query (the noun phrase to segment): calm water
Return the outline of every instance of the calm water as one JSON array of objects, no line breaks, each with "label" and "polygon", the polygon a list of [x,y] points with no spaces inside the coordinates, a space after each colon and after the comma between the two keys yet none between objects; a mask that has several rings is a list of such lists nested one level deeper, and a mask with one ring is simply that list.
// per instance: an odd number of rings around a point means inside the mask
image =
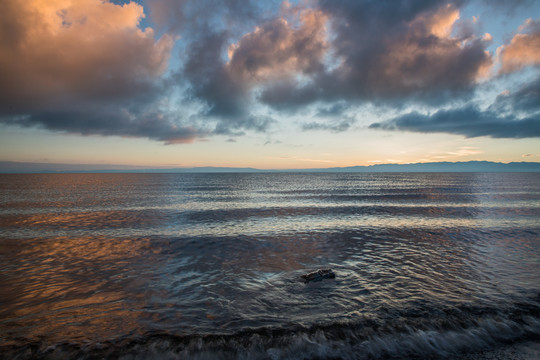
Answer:
[{"label": "calm water", "polygon": [[[0,356],[7,358],[269,358],[339,358],[366,359],[424,357],[451,357],[513,343],[540,340],[540,173],[450,174],[86,174],[0,175]],[[304,284],[299,276],[321,268],[333,268],[337,278]]]}]

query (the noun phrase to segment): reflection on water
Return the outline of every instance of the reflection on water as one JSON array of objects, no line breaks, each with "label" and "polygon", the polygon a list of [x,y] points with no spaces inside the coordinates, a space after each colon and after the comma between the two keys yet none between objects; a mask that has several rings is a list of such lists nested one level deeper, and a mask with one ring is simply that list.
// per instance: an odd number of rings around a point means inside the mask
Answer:
[{"label": "reflection on water", "polygon": [[71,339],[104,338],[122,333],[127,329],[135,331],[141,326],[137,324],[138,312],[145,302],[145,294],[137,292],[128,293],[130,288],[137,288],[147,280],[140,279],[146,275],[132,266],[132,261],[144,261],[146,267],[152,267],[150,254],[159,253],[160,249],[155,247],[146,239],[66,238],[26,240],[22,243],[15,240],[7,241],[2,244],[3,264],[12,259],[12,265],[2,267],[5,280],[1,286],[9,291],[1,291],[0,300],[4,305],[0,311],[0,318],[14,336],[40,337],[46,334],[54,339]]},{"label": "reflection on water", "polygon": [[[482,342],[500,332],[498,326],[510,326],[511,338],[540,333],[539,299],[540,269],[540,176],[536,174],[145,174],[130,175],[0,175],[0,346],[37,342],[45,344],[70,343],[93,344],[114,339],[145,337],[156,331],[178,336],[198,334],[234,334],[256,328],[287,329],[318,327],[330,338],[343,331],[339,324],[347,324],[353,338],[370,338],[421,331],[460,331],[471,328],[487,331]],[[299,278],[303,273],[330,266],[337,273],[337,279],[305,284]]]}]

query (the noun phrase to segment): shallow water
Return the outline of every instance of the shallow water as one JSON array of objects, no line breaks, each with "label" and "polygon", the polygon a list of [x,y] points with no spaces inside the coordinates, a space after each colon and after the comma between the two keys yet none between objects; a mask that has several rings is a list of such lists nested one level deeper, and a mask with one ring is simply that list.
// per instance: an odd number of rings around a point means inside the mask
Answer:
[{"label": "shallow water", "polygon": [[[38,358],[70,357],[81,358],[352,358],[449,357],[540,338],[540,173],[357,174],[282,174],[72,174],[0,175],[0,349],[3,357]],[[337,278],[304,284],[300,275],[322,268],[333,268]]]}]

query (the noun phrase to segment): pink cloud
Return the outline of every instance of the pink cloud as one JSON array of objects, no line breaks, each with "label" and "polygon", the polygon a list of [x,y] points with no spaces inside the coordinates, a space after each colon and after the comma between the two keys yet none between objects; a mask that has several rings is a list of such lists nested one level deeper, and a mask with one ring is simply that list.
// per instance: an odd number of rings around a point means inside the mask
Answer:
[{"label": "pink cloud", "polygon": [[505,74],[517,71],[528,66],[532,66],[540,64],[540,22],[529,19],[519,28],[520,33],[516,34],[511,40],[510,43],[502,46],[497,50],[501,64],[500,73]]},{"label": "pink cloud", "polygon": [[298,12],[298,22],[296,26],[284,17],[279,17],[258,27],[254,31],[243,36],[237,43],[230,45],[228,50],[229,60],[227,67],[233,77],[246,83],[256,83],[262,81],[287,78],[297,73],[303,73],[308,74],[320,69],[322,65],[322,59],[328,48],[328,44],[326,40],[326,23],[329,18],[320,10],[306,9]]},{"label": "pink cloud", "polygon": [[[433,11],[421,13],[406,26],[407,31],[398,36],[384,39],[386,51],[379,55],[374,74],[378,80],[373,80],[374,88],[381,88],[381,92],[391,89],[406,91],[431,87],[440,84],[445,84],[450,87],[458,87],[473,83],[475,79],[484,73],[492,64],[491,57],[486,51],[478,51],[482,46],[478,44],[489,40],[489,36],[480,40],[473,34],[453,37],[452,33],[460,16],[459,10],[452,5],[449,4]],[[449,77],[450,70],[462,72],[459,76]],[[469,66],[473,60],[476,66]],[[459,81],[463,83],[453,83]]]},{"label": "pink cloud", "polygon": [[144,137],[169,143],[188,143],[201,136],[201,132],[191,126],[183,126],[179,118],[162,109],[157,100],[167,88],[162,77],[166,71],[174,39],[166,34],[157,40],[151,28],[141,29],[140,22],[145,15],[142,6],[134,2],[118,5],[106,0],[4,0],[0,14],[0,122],[29,127],[37,126],[56,131],[88,135],[135,137]]},{"label": "pink cloud", "polygon": [[138,24],[144,16],[143,7],[133,2],[120,6],[107,1],[93,0],[5,0],[7,10],[0,14],[1,29],[0,44],[0,92],[4,103],[12,107],[31,107],[54,106],[72,100],[104,98],[109,97],[115,99],[129,97],[149,87],[154,78],[162,74],[166,69],[173,41],[167,34],[156,41],[152,28],[141,29]]}]

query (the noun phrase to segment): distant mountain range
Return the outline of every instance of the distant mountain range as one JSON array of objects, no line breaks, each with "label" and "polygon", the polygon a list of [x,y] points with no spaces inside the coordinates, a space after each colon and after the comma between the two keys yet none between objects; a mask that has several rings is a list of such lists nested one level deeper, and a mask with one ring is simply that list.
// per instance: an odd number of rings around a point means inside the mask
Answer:
[{"label": "distant mountain range", "polygon": [[72,164],[35,163],[21,162],[0,161],[0,173],[119,173],[226,173],[254,173],[283,172],[350,172],[354,173],[385,172],[540,172],[540,162],[518,162],[504,163],[485,161],[418,163],[406,164],[380,164],[365,166],[301,169],[266,170],[252,168],[214,167],[174,168],[154,168],[120,165]]},{"label": "distant mountain range", "polygon": [[540,162],[518,162],[504,163],[485,161],[470,161],[466,162],[439,162],[423,163],[401,164],[380,164],[365,166],[357,166],[326,169],[313,169],[314,171],[349,172],[540,172]]}]

